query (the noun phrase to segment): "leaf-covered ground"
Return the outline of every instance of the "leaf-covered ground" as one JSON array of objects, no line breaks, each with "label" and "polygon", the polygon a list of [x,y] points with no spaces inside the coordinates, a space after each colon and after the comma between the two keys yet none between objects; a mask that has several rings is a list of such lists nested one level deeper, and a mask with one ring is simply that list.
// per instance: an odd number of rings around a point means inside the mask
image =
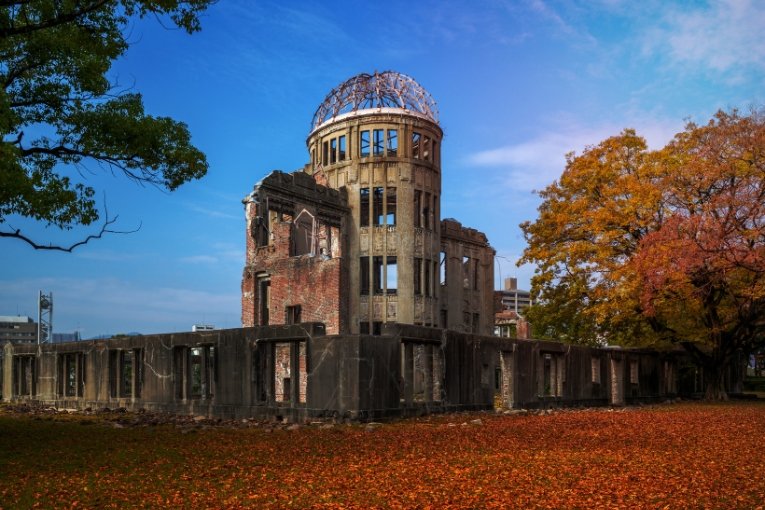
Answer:
[{"label": "leaf-covered ground", "polygon": [[733,403],[721,405],[685,404],[613,411],[605,410],[567,411],[546,415],[496,416],[492,414],[448,415],[386,424],[372,428],[361,425],[307,426],[292,430],[262,428],[236,429],[217,427],[186,434],[169,425],[115,429],[89,417],[50,418],[0,414],[0,508],[96,507],[101,508],[150,507],[218,508],[223,507],[290,508],[764,508],[765,489],[765,403]]}]

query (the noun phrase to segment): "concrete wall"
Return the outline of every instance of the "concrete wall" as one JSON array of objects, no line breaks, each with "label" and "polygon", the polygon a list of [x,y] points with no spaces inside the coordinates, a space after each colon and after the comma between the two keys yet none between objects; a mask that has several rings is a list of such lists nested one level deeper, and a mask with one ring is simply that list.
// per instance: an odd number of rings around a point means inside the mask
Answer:
[{"label": "concrete wall", "polygon": [[[103,340],[37,345],[7,343],[2,350],[2,395],[4,401],[28,401],[66,408],[126,408],[220,417],[275,417],[294,420],[317,418],[372,419],[459,410],[490,409],[494,407],[529,408],[567,406],[622,405],[671,398],[681,393],[681,370],[686,359],[682,352],[662,352],[634,349],[602,349],[549,342],[508,339],[412,325],[387,324],[379,336],[349,334],[328,336],[322,323],[305,323],[291,326],[274,326],[116,338]],[[737,382],[741,371],[731,370],[729,384]]]}]

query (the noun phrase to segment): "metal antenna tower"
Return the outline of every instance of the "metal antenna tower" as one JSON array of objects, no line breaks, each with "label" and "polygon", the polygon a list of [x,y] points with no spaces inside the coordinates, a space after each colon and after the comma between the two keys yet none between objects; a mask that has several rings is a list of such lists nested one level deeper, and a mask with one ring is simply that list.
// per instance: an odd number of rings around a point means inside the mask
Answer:
[{"label": "metal antenna tower", "polygon": [[43,343],[52,343],[53,335],[52,319],[53,309],[53,304],[52,291],[46,295],[41,291],[39,292],[38,309],[38,344]]}]

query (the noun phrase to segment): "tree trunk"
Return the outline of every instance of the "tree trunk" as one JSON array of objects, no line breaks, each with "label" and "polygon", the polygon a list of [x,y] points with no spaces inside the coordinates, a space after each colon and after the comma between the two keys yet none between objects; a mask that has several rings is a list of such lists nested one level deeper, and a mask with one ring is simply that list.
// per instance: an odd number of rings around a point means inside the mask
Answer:
[{"label": "tree trunk", "polygon": [[724,375],[728,366],[728,363],[705,367],[706,383],[705,400],[710,401],[728,401],[728,396],[724,386]]}]

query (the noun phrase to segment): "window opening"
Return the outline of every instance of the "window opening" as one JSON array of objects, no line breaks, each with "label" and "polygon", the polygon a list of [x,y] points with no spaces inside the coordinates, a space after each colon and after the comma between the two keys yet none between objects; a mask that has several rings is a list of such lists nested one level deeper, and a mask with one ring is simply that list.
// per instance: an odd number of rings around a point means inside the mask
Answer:
[{"label": "window opening", "polygon": [[261,279],[259,282],[259,304],[260,312],[259,317],[260,321],[260,325],[269,325],[270,297],[270,279]]},{"label": "window opening", "polygon": [[338,160],[343,162],[346,158],[346,137],[347,136],[343,135],[339,137],[338,142],[338,150],[339,148],[338,156]]},{"label": "window opening", "polygon": [[372,323],[372,335],[379,336],[382,334],[382,324],[384,324],[380,321],[376,321]]},{"label": "window opening", "polygon": [[329,164],[329,145],[327,141],[323,141],[323,154],[322,163],[325,165]]},{"label": "window opening", "polygon": [[413,213],[414,220],[414,227],[422,227],[421,214],[421,202],[422,192],[419,190],[414,190],[414,215]]},{"label": "window opening", "polygon": [[387,130],[387,156],[396,156],[397,154],[398,147],[397,130]]},{"label": "window opening", "polygon": [[360,226],[362,227],[369,226],[369,207],[370,205],[369,188],[360,188]]},{"label": "window opening", "polygon": [[427,161],[431,161],[430,141],[430,137],[424,135],[423,140],[422,159]]},{"label": "window opening", "polygon": [[474,290],[478,290],[479,277],[479,263],[478,259],[474,259],[472,260],[473,270],[473,288]]},{"label": "window opening", "polygon": [[447,257],[445,251],[440,251],[440,260],[439,264],[440,268],[439,273],[440,281],[440,285],[446,285],[446,281],[447,275],[446,277],[447,267]]},{"label": "window opening", "polygon": [[332,164],[336,163],[337,159],[337,140],[338,139],[334,138],[330,140],[330,164]]},{"label": "window opening", "polygon": [[275,390],[275,400],[278,402],[291,402],[291,343],[276,343],[274,350],[275,364],[274,362]]},{"label": "window opening", "polygon": [[463,283],[463,288],[470,288],[470,257],[466,256],[463,256],[462,261]]},{"label": "window opening", "polygon": [[361,295],[369,295],[370,291],[369,266],[369,256],[360,257],[360,279]]},{"label": "window opening", "polygon": [[373,259],[373,290],[374,294],[382,294],[383,292],[382,283],[384,278],[383,271],[383,257],[379,256],[375,256]]},{"label": "window opening", "polygon": [[190,353],[191,397],[201,397],[203,393],[203,359],[202,348],[197,347],[190,349]]},{"label": "window opening", "polygon": [[300,404],[305,404],[307,400],[307,366],[306,341],[298,342],[298,368],[297,372],[298,380],[298,400]]},{"label": "window opening", "polygon": [[286,318],[285,323],[289,325],[290,324],[299,324],[301,321],[301,305],[295,305],[291,306],[286,306]]},{"label": "window opening", "polygon": [[425,260],[424,266],[424,281],[425,293],[426,297],[431,297],[431,270],[430,272],[431,264],[429,260]]},{"label": "window opening", "polygon": [[375,129],[373,132],[373,152],[375,156],[380,156],[384,154],[384,129]]},{"label": "window opening", "polygon": [[370,131],[360,131],[360,157],[368,157],[370,153]]},{"label": "window opening", "polygon": [[64,371],[65,396],[77,396],[77,355],[73,354],[66,354],[63,359]]},{"label": "window opening", "polygon": [[386,294],[397,294],[397,283],[398,279],[397,266],[397,260],[395,256],[388,256],[386,259]]},{"label": "window opening", "polygon": [[386,224],[390,226],[396,226],[396,214],[397,192],[395,187],[388,187],[386,195]]},{"label": "window opening", "polygon": [[639,368],[637,359],[630,362],[630,384],[639,384]]},{"label": "window opening", "polygon": [[373,213],[374,225],[377,226],[382,225],[384,221],[383,208],[383,203],[384,187],[375,187],[373,191]]},{"label": "window opening", "polygon": [[120,368],[121,392],[120,396],[127,397],[132,397],[133,368],[134,366],[134,357],[132,351],[120,351]]},{"label": "window opening", "polygon": [[297,256],[309,254],[314,255],[314,217],[307,210],[303,209],[292,224],[291,232],[292,236],[291,248],[292,248],[291,256]]},{"label": "window opening", "polygon": [[420,159],[420,148],[421,134],[417,132],[412,132],[412,159]]},{"label": "window opening", "polygon": [[422,263],[422,258],[414,258],[414,268],[413,272],[414,286],[414,295],[422,295],[421,281]]},{"label": "window opening", "polygon": [[425,192],[424,206],[422,210],[422,226],[427,229],[431,229],[431,213],[430,207],[431,199],[431,193]]}]

